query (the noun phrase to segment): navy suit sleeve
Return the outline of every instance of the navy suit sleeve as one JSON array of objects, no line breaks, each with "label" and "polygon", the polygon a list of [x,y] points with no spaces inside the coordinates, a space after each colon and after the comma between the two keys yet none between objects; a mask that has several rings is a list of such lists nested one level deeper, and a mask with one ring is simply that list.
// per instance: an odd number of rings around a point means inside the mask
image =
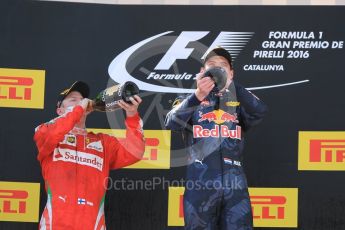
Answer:
[{"label": "navy suit sleeve", "polygon": [[267,113],[268,109],[266,105],[257,97],[249,91],[244,88],[243,86],[236,84],[236,93],[239,103],[240,101],[241,109],[242,127],[246,131],[252,127],[256,125],[261,122],[265,114]]},{"label": "navy suit sleeve", "polygon": [[173,109],[168,113],[166,118],[165,121],[165,125],[167,129],[176,130],[182,130],[186,127],[194,112],[196,108],[195,107],[199,105],[201,103],[197,98],[194,93],[186,97],[180,97],[176,99],[173,105]]}]

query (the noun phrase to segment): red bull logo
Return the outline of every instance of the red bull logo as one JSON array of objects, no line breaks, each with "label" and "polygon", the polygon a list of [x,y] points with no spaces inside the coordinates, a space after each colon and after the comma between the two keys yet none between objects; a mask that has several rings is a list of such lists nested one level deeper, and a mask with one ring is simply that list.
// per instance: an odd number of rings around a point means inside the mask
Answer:
[{"label": "red bull logo", "polygon": [[233,130],[228,127],[225,125],[214,125],[216,126],[212,129],[203,128],[201,125],[193,125],[193,137],[196,138],[214,137],[215,138],[223,137],[228,138],[241,140],[241,128],[240,126],[236,126],[236,129]]},{"label": "red bull logo", "polygon": [[217,124],[229,123],[230,122],[238,123],[237,116],[236,114],[231,114],[226,112],[222,110],[213,110],[213,111],[205,113],[199,112],[200,120],[199,118],[198,122],[208,121],[209,122],[213,122]]},{"label": "red bull logo", "polygon": [[225,122],[234,122],[238,123],[237,117],[238,116],[234,115],[224,112],[221,117],[221,120]]},{"label": "red bull logo", "polygon": [[205,113],[199,112],[200,117],[198,121],[199,122],[207,121],[216,123],[216,124],[213,129],[210,129],[204,128],[200,125],[193,125],[193,134],[194,138],[215,137],[215,138],[222,137],[228,138],[237,139],[241,140],[241,127],[237,125],[236,124],[236,129],[229,129],[228,125],[223,125],[221,124],[233,122],[234,123],[238,123],[237,114],[231,114],[222,110],[215,110]]},{"label": "red bull logo", "polygon": [[209,122],[213,121],[217,119],[217,117],[215,113],[216,112],[211,111],[213,112],[204,113],[204,115],[200,110],[199,115],[200,115],[200,119],[197,121],[200,122],[208,120],[208,122]]}]

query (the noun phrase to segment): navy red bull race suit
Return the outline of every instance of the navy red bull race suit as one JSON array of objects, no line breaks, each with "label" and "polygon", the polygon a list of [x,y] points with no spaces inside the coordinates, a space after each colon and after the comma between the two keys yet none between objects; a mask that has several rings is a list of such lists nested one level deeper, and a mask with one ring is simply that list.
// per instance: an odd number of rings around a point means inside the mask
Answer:
[{"label": "navy red bull race suit", "polygon": [[246,178],[242,166],[242,152],[244,145],[244,132],[261,121],[267,110],[266,105],[254,95],[243,87],[233,82],[223,93],[211,92],[201,103],[194,94],[184,97],[180,97],[175,100],[173,108],[168,114],[165,123],[166,127],[172,130],[182,131],[189,157],[189,163],[187,167],[187,174],[184,198],[184,209],[185,229],[216,229],[237,230],[252,229],[253,224],[251,207]]}]

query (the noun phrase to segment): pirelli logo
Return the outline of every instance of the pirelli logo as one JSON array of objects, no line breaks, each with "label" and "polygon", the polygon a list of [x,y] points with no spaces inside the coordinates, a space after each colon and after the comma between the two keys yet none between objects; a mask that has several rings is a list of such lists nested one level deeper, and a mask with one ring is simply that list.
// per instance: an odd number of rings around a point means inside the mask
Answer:
[{"label": "pirelli logo", "polygon": [[184,221],[183,202],[183,196],[185,188],[183,187],[169,187],[168,196],[168,226],[184,226]]},{"label": "pirelli logo", "polygon": [[0,182],[0,221],[30,222],[38,222],[39,209],[40,193],[40,183],[31,183],[9,182]]},{"label": "pirelli logo", "polygon": [[254,226],[257,227],[291,227],[289,228],[297,227],[298,217],[298,188],[249,188],[250,198],[252,206]]},{"label": "pirelli logo", "polygon": [[[125,167],[132,169],[170,169],[170,152],[171,134],[171,130],[144,130],[145,138],[145,152],[142,160],[132,165]],[[114,136],[121,141],[125,136],[127,130],[113,129],[87,129],[95,133],[105,133]]]},{"label": "pirelli logo", "polygon": [[45,71],[43,70],[12,69],[0,68],[0,107],[26,108],[43,109],[44,107],[44,100],[45,78]]},{"label": "pirelli logo", "polygon": [[[298,188],[249,188],[250,197],[252,206],[254,227],[288,227],[293,228],[297,227],[298,213]],[[182,187],[169,187],[168,210],[168,226],[184,226],[183,200],[184,188]]]},{"label": "pirelli logo", "polygon": [[321,170],[336,171],[345,170],[345,132],[336,131],[332,132],[315,132],[299,131],[298,164],[298,170]]}]

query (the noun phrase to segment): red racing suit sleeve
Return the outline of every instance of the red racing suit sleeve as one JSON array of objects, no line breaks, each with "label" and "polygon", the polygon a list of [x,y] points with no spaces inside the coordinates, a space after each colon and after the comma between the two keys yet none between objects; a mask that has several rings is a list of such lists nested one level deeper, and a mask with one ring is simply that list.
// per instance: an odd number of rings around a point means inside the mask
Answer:
[{"label": "red racing suit sleeve", "polygon": [[106,152],[110,159],[110,169],[115,169],[122,168],[129,165],[133,164],[141,160],[143,156],[145,149],[145,144],[142,127],[142,122],[138,113],[131,117],[127,117],[125,122],[126,126],[126,137],[119,140],[114,137],[107,135],[103,134],[104,141],[107,145]]},{"label": "red racing suit sleeve", "polygon": [[35,129],[34,140],[38,149],[38,154],[37,158],[40,163],[48,156],[53,153],[54,149],[58,144],[59,142],[63,141],[65,134],[72,130],[76,123],[79,122],[85,110],[80,106],[75,106],[72,111],[66,113],[46,123],[42,124]]}]

